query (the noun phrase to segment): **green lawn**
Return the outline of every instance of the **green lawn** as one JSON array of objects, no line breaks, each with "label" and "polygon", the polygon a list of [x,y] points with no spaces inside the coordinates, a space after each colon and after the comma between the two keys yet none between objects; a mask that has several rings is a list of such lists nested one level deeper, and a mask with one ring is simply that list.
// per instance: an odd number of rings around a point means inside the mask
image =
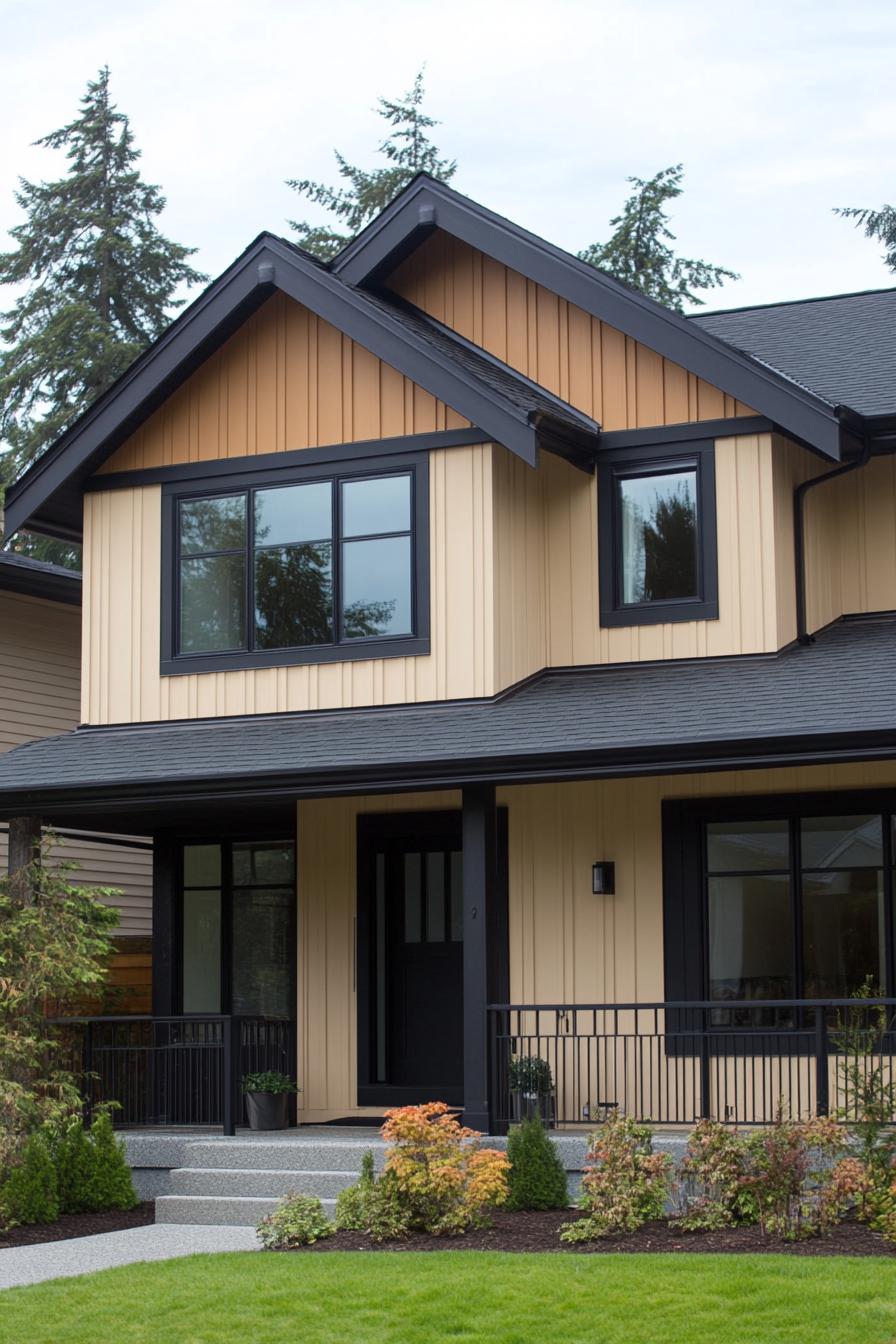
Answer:
[{"label": "green lawn", "polygon": [[543,1255],[450,1253],[225,1254],[135,1266],[0,1293],[0,1340],[5,1344],[294,1344],[419,1344],[446,1340],[488,1344],[786,1344],[886,1344],[896,1339],[896,1261],[884,1259],[688,1256]]}]

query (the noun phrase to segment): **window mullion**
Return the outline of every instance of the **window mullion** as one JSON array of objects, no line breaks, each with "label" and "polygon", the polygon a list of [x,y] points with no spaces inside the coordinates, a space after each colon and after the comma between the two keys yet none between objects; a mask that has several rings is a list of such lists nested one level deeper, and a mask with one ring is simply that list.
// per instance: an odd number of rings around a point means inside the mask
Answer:
[{"label": "window mullion", "polygon": [[894,995],[894,957],[893,864],[894,858],[893,854],[892,833],[893,821],[892,814],[887,813],[882,816],[883,836],[883,869],[884,929],[885,943],[884,956],[886,981],[885,992],[888,997]]},{"label": "window mullion", "polygon": [[793,947],[794,957],[793,978],[795,997],[805,998],[803,940],[804,921],[803,916],[802,866],[800,822],[799,815],[790,818],[791,878],[792,891],[791,898],[794,934]]},{"label": "window mullion", "polygon": [[247,551],[245,588],[247,609],[246,610],[246,651],[253,652],[255,648],[255,491],[250,489],[246,493],[246,529]]},{"label": "window mullion", "polygon": [[332,584],[332,621],[333,645],[339,645],[342,641],[342,618],[341,531],[342,509],[341,505],[342,485],[341,478],[335,477],[331,484],[331,528],[332,537],[331,550]]}]

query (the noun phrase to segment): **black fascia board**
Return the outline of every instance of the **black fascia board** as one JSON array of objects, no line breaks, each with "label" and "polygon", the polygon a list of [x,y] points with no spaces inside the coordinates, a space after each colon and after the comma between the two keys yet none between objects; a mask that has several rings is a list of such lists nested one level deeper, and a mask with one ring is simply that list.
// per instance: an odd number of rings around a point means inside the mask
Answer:
[{"label": "black fascia board", "polygon": [[49,532],[54,520],[46,502],[75,477],[84,480],[253,311],[277,289],[287,294],[483,429],[487,440],[496,440],[534,467],[538,460],[538,435],[526,412],[465,369],[453,364],[381,307],[369,302],[363,292],[352,289],[311,258],[274,235],[262,235],[169,329],[7,492],[6,523],[9,534],[29,524]]},{"label": "black fascia board", "polygon": [[15,556],[0,551],[0,592],[10,592],[22,595],[70,605],[80,606],[82,601],[82,578],[80,573],[65,570],[60,567],[26,562],[27,558]]},{"label": "black fascia board", "polygon": [[237,803],[246,806],[350,795],[358,792],[385,793],[455,789],[465,784],[491,783],[504,786],[602,779],[844,763],[891,759],[896,751],[896,730],[876,730],[865,733],[843,732],[792,737],[731,739],[710,742],[606,751],[551,752],[533,756],[473,757],[462,760],[416,762],[406,765],[346,767],[326,771],[261,774],[226,779],[203,777],[165,782],[116,781],[114,787],[97,783],[73,786],[0,792],[0,821],[23,815],[38,815],[47,820],[101,815],[109,821],[102,826],[108,833],[116,813],[129,811],[129,829],[133,831],[133,807],[150,808]]},{"label": "black fascia board", "polygon": [[840,428],[837,408],[775,370],[689,322],[686,318],[659,304],[559,248],[463,196],[425,174],[421,174],[331,262],[333,273],[355,286],[381,286],[385,278],[435,226],[548,289],[709,382],[781,425],[786,432],[832,461],[840,458]]}]

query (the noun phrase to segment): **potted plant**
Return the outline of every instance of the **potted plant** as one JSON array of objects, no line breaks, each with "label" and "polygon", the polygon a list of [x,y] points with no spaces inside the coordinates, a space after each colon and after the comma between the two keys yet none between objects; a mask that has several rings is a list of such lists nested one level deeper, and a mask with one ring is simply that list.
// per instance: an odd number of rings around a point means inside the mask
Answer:
[{"label": "potted plant", "polygon": [[288,1098],[299,1091],[295,1082],[283,1073],[273,1071],[245,1074],[242,1083],[250,1129],[255,1130],[277,1130],[286,1128],[288,1121]]},{"label": "potted plant", "polygon": [[537,1117],[546,1125],[553,1124],[554,1112],[553,1080],[551,1069],[547,1061],[539,1057],[527,1056],[516,1056],[509,1061],[509,1079],[512,1119],[518,1123],[525,1119]]}]

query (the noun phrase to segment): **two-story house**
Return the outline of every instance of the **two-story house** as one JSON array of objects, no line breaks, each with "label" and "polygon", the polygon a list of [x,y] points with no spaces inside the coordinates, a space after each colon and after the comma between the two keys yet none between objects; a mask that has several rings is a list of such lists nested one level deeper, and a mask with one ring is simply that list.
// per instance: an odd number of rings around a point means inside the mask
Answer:
[{"label": "two-story house", "polygon": [[[37,824],[154,836],[154,1012],[166,1042],[218,1057],[233,1030],[240,1056],[295,1070],[303,1122],[377,1116],[390,1104],[438,1098],[463,1106],[469,1124],[500,1126],[510,1115],[515,1059],[537,1055],[551,1067],[557,1120],[572,1124],[612,1105],[659,1120],[768,1116],[783,1091],[796,1109],[826,1104],[829,1010],[866,980],[894,994],[893,826],[896,815],[896,291],[684,319],[424,175],[419,177],[329,265],[268,233],[259,238],[8,492],[8,525],[84,540],[82,727],[0,757],[0,810],[25,848]],[[220,1118],[219,1101],[183,1099],[178,1118]],[[132,1105],[134,1119],[175,1117],[159,1097]]]}]

